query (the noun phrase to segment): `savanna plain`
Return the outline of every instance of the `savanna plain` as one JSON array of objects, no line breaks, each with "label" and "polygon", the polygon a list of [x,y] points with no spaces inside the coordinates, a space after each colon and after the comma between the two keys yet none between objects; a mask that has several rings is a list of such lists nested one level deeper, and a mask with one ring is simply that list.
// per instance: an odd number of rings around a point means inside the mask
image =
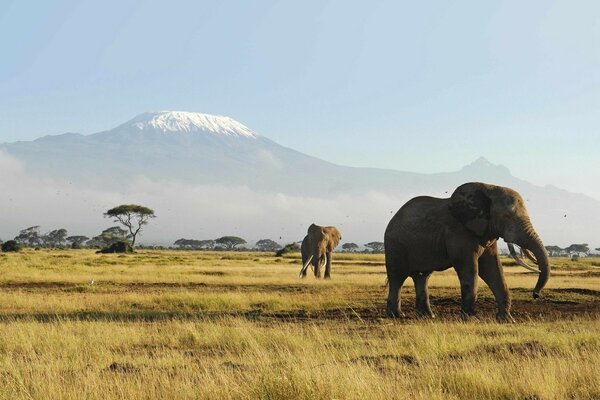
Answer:
[{"label": "savanna plain", "polygon": [[298,279],[299,253],[277,258],[269,253],[165,251],[140,250],[134,254],[96,254],[90,250],[25,250],[19,253],[0,253],[0,397],[10,399],[98,399],[189,398],[344,399],[385,398],[454,399],[600,399],[600,259],[551,258],[553,273],[542,299],[533,300],[531,294],[537,275],[515,266],[509,259],[503,259],[517,324],[507,325],[495,323],[495,304],[491,293],[480,280],[477,318],[464,322],[459,317],[460,292],[456,274],[451,270],[433,274],[429,284],[436,320],[419,320],[414,315],[414,289],[408,279],[402,292],[404,320],[384,319],[386,293],[384,255],[334,253],[332,280]]}]

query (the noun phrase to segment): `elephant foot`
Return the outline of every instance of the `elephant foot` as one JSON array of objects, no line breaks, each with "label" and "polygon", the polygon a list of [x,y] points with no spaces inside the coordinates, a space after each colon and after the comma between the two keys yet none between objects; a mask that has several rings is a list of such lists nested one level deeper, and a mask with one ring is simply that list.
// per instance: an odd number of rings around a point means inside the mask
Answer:
[{"label": "elephant foot", "polygon": [[435,319],[436,317],[434,313],[430,310],[417,310],[416,313],[417,317],[423,319]]},{"label": "elephant foot", "polygon": [[475,311],[472,310],[470,311],[461,310],[460,312],[460,316],[463,321],[467,321],[469,320],[476,315]]},{"label": "elephant foot", "polygon": [[500,323],[515,323],[516,321],[508,311],[504,312],[498,312],[496,316],[497,321]]},{"label": "elephant foot", "polygon": [[401,310],[397,308],[387,307],[386,310],[386,317],[389,318],[404,318],[406,317],[405,314],[400,311]]}]

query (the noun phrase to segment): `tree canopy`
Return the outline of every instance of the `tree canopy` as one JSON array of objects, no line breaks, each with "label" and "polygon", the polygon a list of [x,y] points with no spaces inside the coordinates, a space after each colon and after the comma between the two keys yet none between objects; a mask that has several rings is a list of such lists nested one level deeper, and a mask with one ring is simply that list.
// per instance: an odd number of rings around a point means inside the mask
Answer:
[{"label": "tree canopy", "polygon": [[276,251],[282,247],[282,246],[273,240],[269,239],[262,239],[256,242],[256,248],[261,251]]},{"label": "tree canopy", "polygon": [[110,217],[114,218],[114,222],[119,222],[127,228],[131,237],[131,244],[134,248],[137,236],[140,232],[143,226],[147,224],[150,218],[156,218],[153,210],[145,206],[133,204],[123,204],[108,210],[104,215],[106,217]]},{"label": "tree canopy", "polygon": [[60,247],[65,245],[66,239],[68,235],[66,229],[62,228],[61,229],[57,229],[49,232],[42,236],[43,244],[49,247]]},{"label": "tree canopy", "polygon": [[22,245],[33,247],[42,245],[43,241],[40,235],[40,226],[32,226],[25,229],[21,230],[17,236],[14,239],[16,242]]},{"label": "tree canopy", "polygon": [[235,249],[238,245],[246,244],[248,242],[242,238],[235,236],[224,236],[215,240],[215,243],[220,245],[224,247],[229,250]]},{"label": "tree canopy", "polygon": [[343,250],[349,252],[354,252],[360,247],[355,243],[349,242],[343,244],[342,247]]},{"label": "tree canopy", "polygon": [[546,249],[549,255],[552,256],[557,256],[563,253],[564,253],[565,250],[558,246],[552,245],[548,246],[546,246]]},{"label": "tree canopy", "polygon": [[214,248],[215,240],[204,240],[188,239],[182,238],[175,241],[174,245],[182,249],[210,249]]},{"label": "tree canopy", "polygon": [[370,249],[372,253],[383,253],[384,251],[384,243],[382,242],[370,242],[364,245],[364,246]]},{"label": "tree canopy", "polygon": [[585,244],[572,244],[566,248],[564,250],[569,253],[583,253],[588,254],[590,249],[589,250],[589,245],[584,243]]}]

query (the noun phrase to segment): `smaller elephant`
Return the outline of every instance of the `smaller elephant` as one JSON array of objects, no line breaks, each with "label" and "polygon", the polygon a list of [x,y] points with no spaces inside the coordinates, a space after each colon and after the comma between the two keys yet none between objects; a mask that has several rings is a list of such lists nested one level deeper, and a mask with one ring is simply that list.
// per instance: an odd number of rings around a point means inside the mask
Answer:
[{"label": "smaller elephant", "polygon": [[324,278],[329,280],[331,271],[331,253],[337,246],[341,240],[341,235],[339,231],[336,227],[330,226],[325,227],[319,226],[313,223],[309,226],[307,234],[303,240],[301,247],[302,261],[302,268],[299,275],[301,278],[306,277],[308,266],[312,263],[315,277],[320,278],[320,269],[325,263],[325,269]]}]

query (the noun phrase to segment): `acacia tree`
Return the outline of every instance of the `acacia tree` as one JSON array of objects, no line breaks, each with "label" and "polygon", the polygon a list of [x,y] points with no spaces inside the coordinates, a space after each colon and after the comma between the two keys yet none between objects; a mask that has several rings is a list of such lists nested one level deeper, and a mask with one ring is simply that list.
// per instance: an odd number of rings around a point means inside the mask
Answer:
[{"label": "acacia tree", "polygon": [[345,243],[342,245],[342,249],[345,251],[350,252],[355,252],[359,247],[356,243],[348,242],[350,243]]},{"label": "acacia tree", "polygon": [[60,229],[52,230],[41,237],[42,240],[45,246],[52,247],[60,247],[64,245],[68,235],[66,229],[62,228]]},{"label": "acacia tree", "polygon": [[200,240],[180,238],[182,239],[180,239],[176,240],[173,244],[181,249],[195,249],[199,248]]},{"label": "acacia tree", "polygon": [[372,253],[383,253],[384,251],[384,243],[382,242],[371,242],[364,245],[364,246],[370,249]]},{"label": "acacia tree", "polygon": [[132,239],[130,245],[134,248],[137,235],[141,232],[142,227],[148,223],[149,219],[155,217],[154,211],[147,207],[134,204],[125,204],[113,208],[104,213],[104,216],[114,218],[114,222],[118,222],[125,226],[128,230]]},{"label": "acacia tree", "polygon": [[282,247],[282,246],[273,240],[269,239],[262,239],[256,242],[256,248],[261,251],[276,251]]},{"label": "acacia tree", "polygon": [[221,245],[227,249],[232,250],[236,248],[236,246],[247,243],[244,239],[239,237],[233,236],[225,236],[215,240],[215,243]]},{"label": "acacia tree", "polygon": [[42,243],[42,239],[40,233],[40,226],[33,226],[22,230],[19,233],[14,239],[19,244],[32,247],[36,246],[40,246]]},{"label": "acacia tree", "polygon": [[575,253],[583,253],[587,255],[589,254],[589,248],[588,244],[582,243],[584,244],[572,244],[566,248],[564,250],[570,254]]},{"label": "acacia tree", "polygon": [[549,245],[551,246],[546,246],[546,249],[550,256],[558,256],[565,251],[564,250],[560,247],[555,245]]}]

